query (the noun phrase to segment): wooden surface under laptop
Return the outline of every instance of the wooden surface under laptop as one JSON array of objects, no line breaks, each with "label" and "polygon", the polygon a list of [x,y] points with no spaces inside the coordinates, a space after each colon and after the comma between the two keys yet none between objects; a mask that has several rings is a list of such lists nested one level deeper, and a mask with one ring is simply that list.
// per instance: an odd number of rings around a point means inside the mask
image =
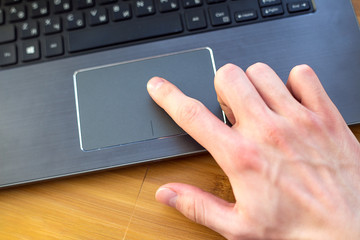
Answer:
[{"label": "wooden surface under laptop", "polygon": [[[220,235],[206,228],[191,222],[178,212],[155,201],[154,194],[159,186],[168,182],[180,182],[193,184],[227,200],[234,201],[230,185],[226,176],[209,154],[205,154],[149,164],[117,170],[109,171],[25,186],[0,191],[0,240],[17,239],[25,240],[32,239],[87,239],[91,240],[114,239],[139,240],[158,239],[165,240],[193,239],[223,239]],[[355,9],[360,23],[360,0],[353,0]],[[350,127],[360,141],[360,125]]]}]

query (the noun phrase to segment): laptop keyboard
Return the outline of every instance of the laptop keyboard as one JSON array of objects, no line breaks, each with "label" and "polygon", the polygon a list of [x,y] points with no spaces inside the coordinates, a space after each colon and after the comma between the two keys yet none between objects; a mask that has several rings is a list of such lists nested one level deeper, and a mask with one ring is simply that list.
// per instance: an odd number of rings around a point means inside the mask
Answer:
[{"label": "laptop keyboard", "polygon": [[297,15],[310,13],[314,11],[314,6],[310,0],[0,0],[0,69],[14,67],[22,65],[62,58],[115,47],[119,47],[146,42],[233,27]]}]

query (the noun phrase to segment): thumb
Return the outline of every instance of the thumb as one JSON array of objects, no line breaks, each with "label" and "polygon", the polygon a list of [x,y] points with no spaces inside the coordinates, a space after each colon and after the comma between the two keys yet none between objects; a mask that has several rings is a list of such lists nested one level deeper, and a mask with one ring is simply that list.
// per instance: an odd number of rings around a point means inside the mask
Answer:
[{"label": "thumb", "polygon": [[239,216],[234,207],[234,204],[226,201],[215,196],[196,187],[190,185],[178,183],[172,183],[161,186],[156,193],[156,200],[162,203],[175,208],[188,218],[193,221],[210,228],[226,237],[229,233],[229,223],[235,223]]}]

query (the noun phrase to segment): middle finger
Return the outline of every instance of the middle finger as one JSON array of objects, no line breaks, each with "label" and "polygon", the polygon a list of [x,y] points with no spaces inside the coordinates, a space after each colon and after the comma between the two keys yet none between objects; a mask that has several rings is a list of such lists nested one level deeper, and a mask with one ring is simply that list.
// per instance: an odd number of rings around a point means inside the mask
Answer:
[{"label": "middle finger", "polygon": [[265,103],[256,89],[246,75],[243,70],[235,65],[231,64],[227,64],[218,70],[215,76],[215,89],[217,93],[219,102],[227,116],[231,118],[234,121],[231,121],[233,125],[240,124],[248,119],[260,118],[265,116],[270,110]]}]

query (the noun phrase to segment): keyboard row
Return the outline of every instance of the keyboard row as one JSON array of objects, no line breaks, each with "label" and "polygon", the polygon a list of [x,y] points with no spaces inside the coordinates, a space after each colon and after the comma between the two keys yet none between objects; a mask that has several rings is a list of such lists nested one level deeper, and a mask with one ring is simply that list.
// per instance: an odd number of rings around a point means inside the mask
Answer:
[{"label": "keyboard row", "polygon": [[[314,9],[308,0],[292,2],[285,4],[280,0],[259,0],[258,4],[244,7],[239,7],[242,1],[228,1],[232,4],[228,4],[222,0],[206,0],[211,2],[205,7],[197,7],[189,3],[190,8],[180,12],[167,9],[165,13],[152,13],[148,16],[143,14],[155,11],[152,7],[142,11],[135,11],[134,6],[127,1],[123,1],[118,3],[80,11],[74,11],[57,15],[53,15],[43,18],[32,19],[22,22],[0,26],[0,67],[29,62],[41,59],[45,60],[56,56],[69,55],[74,53],[108,46],[134,42],[147,39],[188,34],[244,24],[310,12]],[[182,0],[188,2],[204,4],[201,0]],[[160,0],[160,2],[177,3],[177,0]],[[220,3],[214,1],[221,1]]]},{"label": "keyboard row", "polygon": [[[37,1],[29,2],[25,4],[18,4],[7,7],[3,10],[0,9],[0,24],[5,23],[5,15],[9,22],[17,22],[26,20],[28,18],[35,18],[47,16],[51,13],[58,14],[69,12],[74,9],[79,10],[95,7],[95,0],[79,0],[75,1],[67,0],[52,0],[49,2],[45,0],[39,0]],[[156,8],[153,0],[139,0],[132,4],[127,1],[122,1],[117,3],[117,0],[98,0],[98,5],[103,5],[115,3],[114,10],[118,9],[130,11],[130,6],[133,8],[134,12],[137,17],[145,16],[155,14]],[[158,0],[159,12],[166,12],[178,10],[180,5],[179,6],[178,0]],[[181,0],[184,8],[189,8],[203,5],[203,0],[196,0],[192,1],[188,0]],[[207,0],[208,3],[213,3],[215,0]],[[97,8],[92,10],[93,11],[105,8]],[[215,1],[222,2],[226,0],[217,0]]]},{"label": "keyboard row", "polygon": [[[20,0],[7,0],[8,3],[19,3],[12,6],[5,7],[4,9],[0,9],[0,26],[6,22],[13,23],[25,21],[29,18],[47,17],[50,13],[59,14],[69,12],[73,9],[71,0],[51,0],[50,5],[47,0],[40,0],[28,2],[25,4],[21,4]],[[107,11],[109,11],[113,21],[118,21],[131,17],[131,8],[133,8],[136,16],[139,17],[155,14],[157,5],[159,13],[162,13],[179,10],[180,6],[178,0],[155,0],[159,3],[155,5],[153,0],[139,0],[132,4],[128,3],[126,0],[115,4],[110,8],[101,7],[93,9],[89,11],[90,17],[98,12],[99,15],[107,15]],[[281,4],[281,0],[260,0],[259,3],[260,7],[265,8],[264,12],[263,10],[264,15],[271,15],[272,10],[266,10],[267,7]],[[78,10],[87,8],[91,8],[95,6],[95,0],[78,0],[74,2]],[[203,4],[203,0],[180,0],[184,9],[202,6]],[[303,10],[307,10],[309,4],[301,4],[305,1],[298,1],[300,2],[291,3],[289,7],[299,5],[299,7],[295,7],[294,11],[301,9]],[[115,3],[118,0],[98,0],[100,5]],[[225,0],[206,0],[207,4],[213,4],[227,1]]]}]

